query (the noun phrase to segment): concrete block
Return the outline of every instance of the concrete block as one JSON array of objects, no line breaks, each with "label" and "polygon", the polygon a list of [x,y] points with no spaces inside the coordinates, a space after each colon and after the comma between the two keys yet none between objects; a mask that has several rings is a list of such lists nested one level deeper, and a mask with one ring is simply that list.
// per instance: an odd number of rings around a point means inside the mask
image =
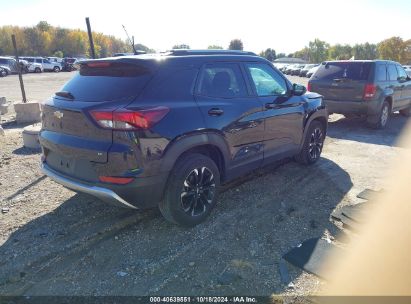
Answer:
[{"label": "concrete block", "polygon": [[39,141],[39,137],[38,137],[41,127],[40,125],[37,126],[33,125],[32,126],[28,126],[24,128],[22,133],[23,141],[25,147],[35,149],[39,149],[40,147]]},{"label": "concrete block", "polygon": [[23,123],[33,123],[40,122],[41,120],[41,114],[40,103],[38,102],[32,102],[22,103],[18,102],[20,103],[14,103],[14,109],[16,113],[16,120],[18,124]]},{"label": "concrete block", "polygon": [[0,115],[4,115],[8,113],[12,113],[13,111],[13,107],[12,103],[6,103],[4,104],[0,104]]}]

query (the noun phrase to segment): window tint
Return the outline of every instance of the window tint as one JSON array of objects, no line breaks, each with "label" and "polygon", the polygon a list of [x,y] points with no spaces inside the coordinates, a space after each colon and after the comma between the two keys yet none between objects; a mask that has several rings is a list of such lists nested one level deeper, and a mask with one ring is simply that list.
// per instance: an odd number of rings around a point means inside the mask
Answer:
[{"label": "window tint", "polygon": [[406,79],[408,75],[407,74],[405,70],[400,66],[397,66],[397,69],[399,77],[402,78]]},{"label": "window tint", "polygon": [[255,63],[257,64],[246,64],[249,70],[257,92],[258,96],[283,95],[287,92],[288,88],[285,80],[273,69],[269,65],[265,64]]},{"label": "window tint", "polygon": [[398,75],[396,67],[394,65],[390,64],[389,66],[388,64],[388,70],[389,80],[392,81],[396,80],[398,79]]},{"label": "window tint", "polygon": [[159,71],[150,83],[148,87],[144,91],[142,98],[145,99],[166,100],[164,101],[176,100],[193,99],[193,90],[194,84],[198,71],[197,69],[176,69],[166,68]]},{"label": "window tint", "polygon": [[244,97],[247,95],[246,86],[240,69],[237,64],[223,64],[214,64],[206,65],[202,71],[200,76],[198,92],[201,95],[213,97],[229,98]]},{"label": "window tint", "polygon": [[328,62],[324,64],[321,64],[315,75],[313,77],[316,79],[330,80],[337,79],[345,78],[355,80],[368,80],[370,70],[372,63],[370,62],[350,62]]},{"label": "window tint", "polygon": [[378,64],[376,70],[376,75],[377,81],[386,81],[387,79],[386,65],[384,64]]},{"label": "window tint", "polygon": [[38,63],[42,63],[42,59],[35,59],[35,62]]},{"label": "window tint", "polygon": [[150,79],[152,75],[150,71],[145,67],[136,64],[112,63],[108,65],[100,67],[90,67],[85,64],[81,64],[80,71],[60,90],[69,92],[76,98],[74,100],[92,102],[99,101],[131,100],[139,94]]},{"label": "window tint", "polygon": [[0,58],[0,63],[4,64],[8,64],[8,62],[9,64],[8,59]]}]

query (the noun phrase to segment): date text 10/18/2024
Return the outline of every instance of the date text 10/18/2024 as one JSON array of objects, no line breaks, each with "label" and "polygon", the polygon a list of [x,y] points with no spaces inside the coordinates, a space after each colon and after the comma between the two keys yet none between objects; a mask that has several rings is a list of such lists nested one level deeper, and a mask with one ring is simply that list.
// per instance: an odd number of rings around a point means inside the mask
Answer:
[{"label": "date text 10/18/2024", "polygon": [[239,296],[225,297],[209,297],[205,296],[193,297],[175,297],[177,296],[165,297],[158,296],[156,297],[150,297],[150,303],[258,303],[257,299],[254,297]]}]

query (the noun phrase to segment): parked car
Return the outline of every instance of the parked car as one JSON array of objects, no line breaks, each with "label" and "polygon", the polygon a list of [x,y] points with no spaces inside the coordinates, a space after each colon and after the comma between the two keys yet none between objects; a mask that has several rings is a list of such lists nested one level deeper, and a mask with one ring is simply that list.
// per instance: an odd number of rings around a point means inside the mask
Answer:
[{"label": "parked car", "polygon": [[52,62],[49,60],[45,58],[41,57],[20,57],[23,59],[31,63],[37,63],[42,65],[42,66],[43,71],[49,71],[60,72],[62,68],[60,63],[56,62]]},{"label": "parked car", "polygon": [[310,80],[308,86],[310,91],[316,92],[324,96],[325,102],[330,113],[338,113],[350,115],[354,114],[366,116],[368,124],[375,128],[384,128],[387,124],[392,112],[398,111],[405,116],[410,116],[411,112],[411,79],[399,63],[391,61],[380,60],[366,61],[359,60],[357,61],[331,61],[322,63],[317,71]]},{"label": "parked car", "polygon": [[159,57],[146,55],[119,57],[85,61],[81,63],[79,72],[51,99],[44,104],[42,128],[39,137],[43,152],[42,169],[50,178],[67,187],[125,207],[142,209],[158,206],[167,220],[185,226],[192,226],[200,223],[208,216],[215,205],[220,184],[280,158],[293,156],[302,164],[312,164],[319,160],[327,128],[327,113],[321,96],[315,93],[306,93],[305,87],[291,83],[266,59],[240,51],[175,51]]},{"label": "parked car", "polygon": [[19,59],[19,60],[22,65],[22,67],[23,71],[27,73],[32,72],[39,73],[43,72],[43,68],[41,64],[33,62],[29,62],[23,59]]},{"label": "parked car", "polygon": [[302,77],[306,77],[308,72],[313,68],[319,65],[317,64],[306,64],[300,71],[299,76]]},{"label": "parked car", "polygon": [[289,75],[292,69],[295,68],[296,64],[289,64],[291,65],[287,65],[284,69],[283,73],[287,75]]},{"label": "parked car", "polygon": [[8,71],[4,68],[1,66],[0,67],[0,77],[4,77],[8,76]]},{"label": "parked car", "polygon": [[18,72],[18,67],[17,63],[15,59],[10,57],[0,57],[0,65],[7,73],[7,75],[12,74],[17,74]]},{"label": "parked car", "polygon": [[57,57],[47,57],[48,60],[53,63],[59,63],[61,65],[63,61],[63,58]]},{"label": "parked car", "polygon": [[300,71],[304,68],[305,64],[298,64],[294,65],[294,67],[289,69],[289,75],[295,76],[300,74]]},{"label": "parked car", "polygon": [[318,70],[319,66],[318,64],[317,66],[316,66],[312,68],[306,73],[306,77],[308,78],[312,77],[313,74]]},{"label": "parked car", "polygon": [[62,70],[70,72],[76,70],[75,64],[77,60],[74,58],[64,57],[62,63]]}]

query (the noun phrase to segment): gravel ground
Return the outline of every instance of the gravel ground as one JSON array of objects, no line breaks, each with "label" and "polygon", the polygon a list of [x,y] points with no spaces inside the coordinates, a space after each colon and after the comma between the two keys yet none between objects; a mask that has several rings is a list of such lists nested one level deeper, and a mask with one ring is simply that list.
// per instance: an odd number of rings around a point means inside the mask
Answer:
[{"label": "gravel ground", "polygon": [[[362,202],[355,196],[366,188],[377,190],[384,187],[384,173],[401,148],[397,147],[396,141],[407,120],[395,114],[387,130],[379,131],[367,129],[361,120],[350,120],[334,114],[330,119],[329,132],[322,158],[315,166],[305,167],[288,160],[259,170],[226,186],[211,217],[203,224],[191,229],[184,229],[167,223],[156,209],[145,211],[135,211],[111,207],[85,194],[77,194],[49,180],[39,170],[39,151],[22,148],[21,126],[9,125],[5,128],[6,135],[0,138],[0,268],[0,294],[7,295],[194,295],[229,295],[233,294],[268,295],[273,293],[295,296],[312,294],[326,284],[314,276],[287,264],[295,288],[289,288],[281,282],[278,266],[282,254],[306,239],[318,236],[329,237],[342,247],[346,241],[340,228],[330,221],[330,213],[339,206]],[[47,74],[25,76],[30,98],[41,100],[52,94],[66,81],[71,73]],[[6,97],[11,100],[18,97],[18,87],[10,89],[3,81],[10,82],[14,75],[0,80],[0,92],[7,92]],[[290,77],[293,82],[305,83],[306,78]]]}]

